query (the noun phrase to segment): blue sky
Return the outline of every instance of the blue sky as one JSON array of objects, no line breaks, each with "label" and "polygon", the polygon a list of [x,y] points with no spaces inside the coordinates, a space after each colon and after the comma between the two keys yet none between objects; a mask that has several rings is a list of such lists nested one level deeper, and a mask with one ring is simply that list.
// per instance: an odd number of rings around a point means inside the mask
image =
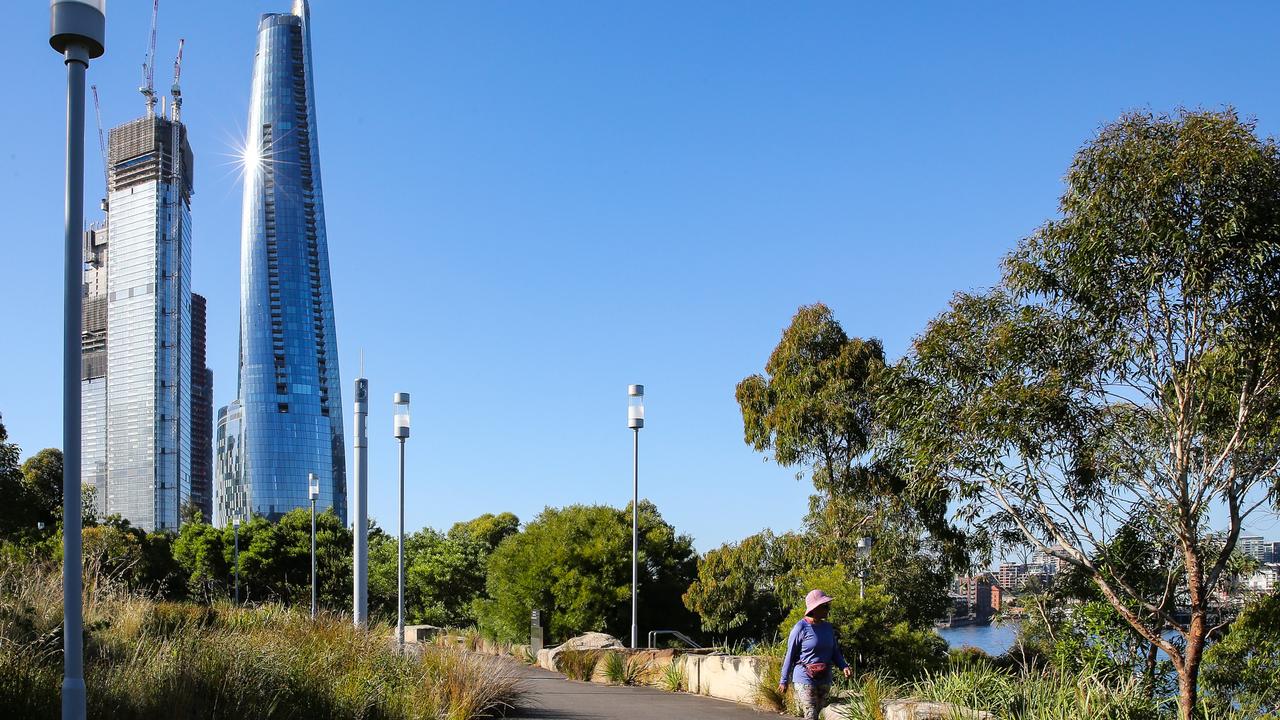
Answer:
[{"label": "blue sky", "polygon": [[[1280,125],[1275,37],[1280,7],[1269,3],[1065,3],[1059,4],[668,2],[314,2],[312,11],[320,144],[346,415],[362,348],[371,385],[371,510],[384,527],[393,527],[396,497],[390,395],[414,393],[414,437],[409,441],[406,525],[443,527],[483,512],[509,510],[528,520],[546,505],[629,501],[631,439],[625,424],[626,384],[646,384],[649,421],[641,437],[641,492],[703,550],[769,527],[779,531],[799,526],[810,487],[746,447],[732,389],[741,378],[760,369],[798,305],[827,302],[850,334],[880,337],[895,357],[955,291],[991,285],[1000,256],[1053,213],[1071,155],[1098,127],[1128,109],[1234,105],[1272,135]],[[47,43],[47,2],[11,3],[0,36],[7,100],[0,105],[0,196],[6,221],[0,299],[7,320],[0,355],[0,410],[11,435],[28,452],[60,444],[59,391],[64,70]],[[235,397],[241,196],[234,149],[244,134],[257,16],[288,9],[289,0],[203,3],[161,2],[156,85],[167,89],[179,36],[185,38],[184,111],[195,153],[194,288],[209,298],[209,354],[218,406]],[[107,55],[90,68],[108,128],[142,113],[139,79],[151,2],[110,0]],[[86,218],[95,219],[102,170],[89,115]],[[1277,535],[1270,520],[1254,529]]]}]

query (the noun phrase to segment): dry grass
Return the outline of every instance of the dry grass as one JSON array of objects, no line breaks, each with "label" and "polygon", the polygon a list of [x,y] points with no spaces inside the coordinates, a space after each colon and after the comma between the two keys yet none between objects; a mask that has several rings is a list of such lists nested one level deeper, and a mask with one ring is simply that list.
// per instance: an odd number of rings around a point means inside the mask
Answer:
[{"label": "dry grass", "polygon": [[[312,623],[306,614],[275,605],[245,608],[157,602],[124,590],[105,576],[85,578],[86,674],[90,717],[121,719],[246,717],[291,719],[316,718],[387,720],[466,720],[491,715],[511,706],[520,694],[519,681],[507,675],[498,660],[444,648],[427,647],[419,654],[402,658],[386,640],[391,630],[381,626],[358,632],[344,616],[325,615]],[[56,568],[0,566],[0,717],[57,718],[61,676],[61,580]]]},{"label": "dry grass", "polygon": [[594,676],[602,655],[601,650],[564,650],[557,654],[556,667],[569,678],[584,681],[591,681]]}]

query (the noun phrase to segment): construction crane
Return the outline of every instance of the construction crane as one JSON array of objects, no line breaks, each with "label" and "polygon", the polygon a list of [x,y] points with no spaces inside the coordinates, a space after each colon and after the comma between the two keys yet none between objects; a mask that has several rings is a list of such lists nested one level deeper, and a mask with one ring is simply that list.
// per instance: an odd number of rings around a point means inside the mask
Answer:
[{"label": "construction crane", "polygon": [[101,114],[99,96],[96,84],[91,86],[94,104],[100,150],[104,175],[104,193],[109,193],[109,173],[108,158]]},{"label": "construction crane", "polygon": [[156,101],[154,86],[154,63],[156,46],[157,24],[159,0],[153,0],[149,40],[145,60],[142,66],[142,85],[139,89],[145,98],[147,110],[147,117],[153,117]]},{"label": "construction crane", "polygon": [[178,52],[174,62],[173,79],[173,83],[171,89],[171,93],[173,105],[172,120],[177,123],[180,119],[180,115],[182,100],[180,85],[180,78],[182,58],[185,39],[180,38]]}]

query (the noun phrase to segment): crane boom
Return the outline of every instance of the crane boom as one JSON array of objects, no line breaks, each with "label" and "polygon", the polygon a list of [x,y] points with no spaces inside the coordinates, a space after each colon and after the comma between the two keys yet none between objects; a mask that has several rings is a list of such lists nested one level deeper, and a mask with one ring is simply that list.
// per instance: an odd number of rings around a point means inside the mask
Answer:
[{"label": "crane boom", "polygon": [[180,120],[180,116],[182,101],[180,85],[180,77],[185,39],[180,37],[178,51],[174,62],[173,79],[173,83],[171,89],[171,94],[173,102],[173,114],[172,118],[175,122]]},{"label": "crane boom", "polygon": [[96,84],[91,86],[93,98],[100,150],[104,175],[105,188],[104,192],[109,193],[109,170],[107,150],[105,140],[101,115],[99,96]]},{"label": "crane boom", "polygon": [[143,84],[140,88],[140,92],[145,96],[148,117],[154,116],[154,109],[156,101],[154,89],[154,64],[156,44],[158,11],[159,0],[153,0],[153,4],[149,39],[144,63],[142,67],[143,73]]}]

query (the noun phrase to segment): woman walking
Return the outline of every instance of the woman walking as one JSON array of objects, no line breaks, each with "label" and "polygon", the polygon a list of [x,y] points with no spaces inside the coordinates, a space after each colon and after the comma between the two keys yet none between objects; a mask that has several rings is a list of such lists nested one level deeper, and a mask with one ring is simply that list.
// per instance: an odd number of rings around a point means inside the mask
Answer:
[{"label": "woman walking", "polygon": [[840,668],[845,677],[850,677],[851,671],[841,652],[835,636],[834,628],[826,619],[830,611],[832,598],[819,589],[814,589],[806,595],[806,614],[793,628],[788,638],[786,655],[783,662],[779,690],[784,695],[788,685],[794,683],[799,704],[806,720],[818,720],[828,698],[832,683],[832,666]]}]

